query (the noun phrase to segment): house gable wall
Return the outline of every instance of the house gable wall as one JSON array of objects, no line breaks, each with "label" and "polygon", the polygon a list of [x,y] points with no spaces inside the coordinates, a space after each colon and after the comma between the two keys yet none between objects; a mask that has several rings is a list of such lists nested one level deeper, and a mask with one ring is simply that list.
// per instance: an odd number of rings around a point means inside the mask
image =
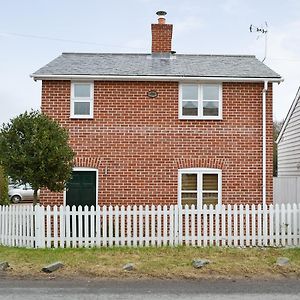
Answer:
[{"label": "house gable wall", "polygon": [[[262,203],[262,95],[263,83],[223,83],[223,120],[178,120],[178,90],[179,86],[177,82],[140,82],[94,81],[94,118],[89,120],[81,119],[70,119],[70,81],[52,81],[44,80],[42,88],[42,111],[68,129],[70,136],[70,143],[76,154],[75,166],[96,167],[99,171],[99,205],[134,204],[177,204],[178,168],[203,167],[222,168],[222,202],[226,204],[231,203],[255,204]],[[267,98],[267,201],[272,202],[272,86],[270,83]],[[44,189],[41,193],[41,203],[46,204],[63,204],[63,193],[52,193]],[[156,98],[149,98],[146,92],[154,90],[159,94]]]}]

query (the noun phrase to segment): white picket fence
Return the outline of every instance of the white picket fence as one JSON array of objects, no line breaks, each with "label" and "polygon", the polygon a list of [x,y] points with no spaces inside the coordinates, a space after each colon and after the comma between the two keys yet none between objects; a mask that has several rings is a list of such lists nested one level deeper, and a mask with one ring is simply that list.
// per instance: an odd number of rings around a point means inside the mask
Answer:
[{"label": "white picket fence", "polygon": [[98,206],[89,208],[62,206],[58,207],[30,206],[0,206],[0,245],[37,248],[95,247],[122,246],[175,246],[180,245],[203,246],[300,246],[300,204],[259,206],[240,205],[205,206],[201,209],[177,206],[116,206],[102,207]]}]

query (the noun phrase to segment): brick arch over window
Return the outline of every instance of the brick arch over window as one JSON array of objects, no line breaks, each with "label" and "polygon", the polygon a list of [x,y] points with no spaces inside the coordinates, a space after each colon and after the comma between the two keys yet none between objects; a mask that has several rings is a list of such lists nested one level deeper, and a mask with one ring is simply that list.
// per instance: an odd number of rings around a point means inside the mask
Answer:
[{"label": "brick arch over window", "polygon": [[99,168],[101,164],[101,158],[82,157],[81,157],[76,157],[74,161],[75,168],[76,167],[88,167],[92,168],[99,169]]},{"label": "brick arch over window", "polygon": [[206,168],[223,169],[226,162],[226,160],[225,159],[211,158],[191,158],[189,159],[183,158],[181,159],[176,159],[177,168],[179,169],[192,168]]}]

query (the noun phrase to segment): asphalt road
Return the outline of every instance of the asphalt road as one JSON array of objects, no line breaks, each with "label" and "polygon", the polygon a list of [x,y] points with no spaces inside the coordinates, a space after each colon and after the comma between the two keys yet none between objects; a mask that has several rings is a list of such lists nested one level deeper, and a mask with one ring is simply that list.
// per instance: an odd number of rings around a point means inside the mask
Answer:
[{"label": "asphalt road", "polygon": [[280,299],[289,300],[300,299],[300,280],[260,281],[247,280],[243,281],[217,280],[186,281],[156,280],[144,280],[132,281],[124,280],[120,281],[112,280],[100,281],[76,280],[72,281],[68,280],[22,280],[0,279],[0,299],[20,299],[24,300],[39,299],[45,300],[52,299],[70,299],[74,300],[79,299],[128,299],[133,300],[140,299],[144,300],[153,299],[161,299],[159,300],[172,299],[229,299],[233,300],[238,299],[258,299],[275,300]]}]

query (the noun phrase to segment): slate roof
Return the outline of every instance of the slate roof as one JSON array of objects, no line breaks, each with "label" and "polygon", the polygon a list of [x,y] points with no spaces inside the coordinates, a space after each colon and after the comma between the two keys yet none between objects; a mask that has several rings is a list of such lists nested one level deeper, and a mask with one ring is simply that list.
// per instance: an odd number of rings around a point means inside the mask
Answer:
[{"label": "slate roof", "polygon": [[151,54],[127,54],[105,53],[63,53],[61,55],[34,73],[31,77],[38,77],[40,75],[87,75],[135,76],[152,76],[205,77],[268,78],[273,78],[280,79],[281,76],[259,61],[255,56],[237,55],[197,55],[179,54],[173,55],[169,58],[156,56],[151,56]]}]

